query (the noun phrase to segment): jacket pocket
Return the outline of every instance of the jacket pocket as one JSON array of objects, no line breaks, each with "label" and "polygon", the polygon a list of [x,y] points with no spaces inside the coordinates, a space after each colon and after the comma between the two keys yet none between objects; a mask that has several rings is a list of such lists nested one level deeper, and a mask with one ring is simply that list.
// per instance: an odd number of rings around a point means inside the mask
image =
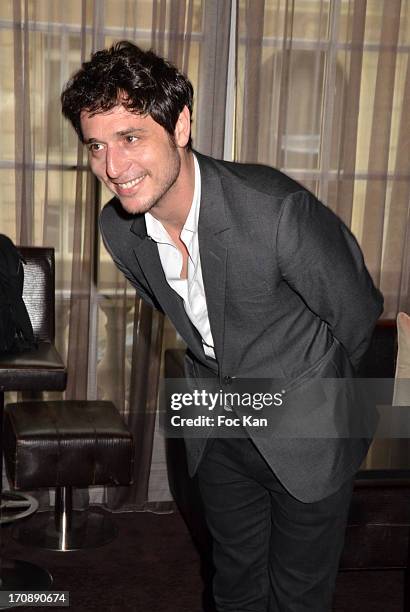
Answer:
[{"label": "jacket pocket", "polygon": [[289,379],[285,384],[287,392],[294,391],[304,384],[310,379],[315,378],[337,378],[353,376],[353,370],[347,355],[339,341],[333,337],[333,343],[326,353],[302,373],[293,379]]}]

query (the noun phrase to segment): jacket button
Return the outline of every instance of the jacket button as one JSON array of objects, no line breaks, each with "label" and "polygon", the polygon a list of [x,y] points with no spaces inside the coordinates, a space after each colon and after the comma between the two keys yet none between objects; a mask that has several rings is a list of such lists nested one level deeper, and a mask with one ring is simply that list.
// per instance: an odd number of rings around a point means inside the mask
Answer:
[{"label": "jacket button", "polygon": [[232,384],[232,377],[230,376],[225,376],[223,379],[223,381],[225,385],[229,385]]}]

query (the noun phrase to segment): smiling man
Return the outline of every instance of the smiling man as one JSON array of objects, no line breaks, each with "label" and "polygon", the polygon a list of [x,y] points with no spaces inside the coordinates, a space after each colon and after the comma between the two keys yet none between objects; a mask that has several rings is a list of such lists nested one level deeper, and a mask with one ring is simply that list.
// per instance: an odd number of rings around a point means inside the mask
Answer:
[{"label": "smiling man", "polygon": [[90,153],[90,164],[93,172],[120,200],[125,210],[132,214],[148,213],[154,206],[156,214],[160,215],[160,209],[167,209],[167,200],[184,196],[179,191],[182,185],[189,181],[192,169],[192,158],[183,160],[189,167],[182,166],[178,148],[186,145],[190,122],[189,110],[185,107],[178,119],[173,137],[168,137],[164,129],[149,116],[141,116],[131,112],[122,104],[103,114],[90,114],[86,111],[81,112],[81,127],[84,140]]},{"label": "smiling man", "polygon": [[[105,244],[115,262],[145,301],[167,314],[187,344],[186,373],[192,381],[211,378],[222,392],[229,392],[235,379],[294,381],[303,390],[312,378],[352,377],[369,344],[373,328],[382,308],[382,299],[367,272],[359,246],[347,227],[306,189],[277,170],[262,166],[219,161],[192,151],[190,133],[193,89],[186,77],[164,59],[124,41],[94,54],[70,80],[62,95],[63,111],[88,149],[91,170],[115,195],[102,211],[100,225]],[[298,437],[307,412],[303,399],[294,409],[294,420],[282,420],[280,435],[257,436],[245,420],[238,436],[187,437],[185,441],[190,475],[197,474],[207,520],[214,542],[214,594],[218,612],[329,612],[355,474],[366,453],[370,440],[344,433],[344,437]],[[316,411],[321,426],[339,422],[337,403]],[[276,414],[274,405],[262,417]]]}]

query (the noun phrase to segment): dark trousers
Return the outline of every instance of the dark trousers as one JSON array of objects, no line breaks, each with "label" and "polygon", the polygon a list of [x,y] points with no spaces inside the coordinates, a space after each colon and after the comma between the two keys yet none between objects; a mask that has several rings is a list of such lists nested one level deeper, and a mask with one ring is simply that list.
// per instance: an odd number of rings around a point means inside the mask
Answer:
[{"label": "dark trousers", "polygon": [[249,438],[233,439],[213,439],[198,469],[198,481],[205,508],[206,519],[213,538],[213,555],[216,572],[214,579],[214,596],[218,612],[330,612],[339,559],[342,550],[348,511],[352,493],[353,479],[349,480],[340,490],[325,499],[312,503],[302,503],[285,490]]}]

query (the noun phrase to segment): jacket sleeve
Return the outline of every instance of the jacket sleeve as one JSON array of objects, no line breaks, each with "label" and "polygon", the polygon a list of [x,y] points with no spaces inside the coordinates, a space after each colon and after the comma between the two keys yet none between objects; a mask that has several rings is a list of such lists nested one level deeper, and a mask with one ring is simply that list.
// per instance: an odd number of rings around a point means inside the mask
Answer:
[{"label": "jacket sleeve", "polygon": [[277,257],[282,276],[292,289],[299,294],[309,308],[328,325],[332,333],[343,345],[354,368],[357,368],[369,345],[375,324],[383,309],[383,297],[376,288],[365,265],[361,250],[354,236],[337,216],[307,191],[298,191],[285,198],[282,205],[277,234]]}]

